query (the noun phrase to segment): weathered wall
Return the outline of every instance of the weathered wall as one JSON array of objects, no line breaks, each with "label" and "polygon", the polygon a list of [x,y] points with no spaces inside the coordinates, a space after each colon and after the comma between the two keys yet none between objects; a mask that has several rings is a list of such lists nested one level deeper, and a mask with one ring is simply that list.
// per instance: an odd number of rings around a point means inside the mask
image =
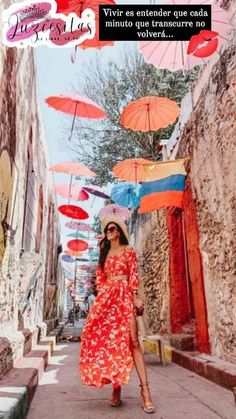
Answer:
[{"label": "weathered wall", "polygon": [[[235,186],[236,172],[236,107],[235,103],[236,83],[236,37],[232,36],[231,40],[224,45],[221,51],[220,56],[216,54],[200,72],[191,92],[191,103],[193,108],[191,113],[191,106],[186,110],[189,114],[187,118],[184,112],[184,121],[171,139],[171,148],[176,142],[171,158],[190,157],[189,170],[189,176],[196,213],[197,225],[195,229],[195,240],[199,240],[200,257],[194,267],[194,256],[190,268],[191,279],[195,288],[195,304],[198,304],[198,323],[196,333],[203,351],[208,351],[210,347],[212,354],[228,361],[236,362],[236,309],[236,190]],[[158,215],[152,213],[144,224],[137,217],[135,231],[139,231],[139,236],[143,235],[143,244],[138,246],[141,259],[146,255],[144,273],[144,290],[148,304],[147,311],[149,319],[149,324],[154,331],[160,328],[159,318],[164,299],[169,302],[169,297],[165,294],[167,290],[169,266],[167,237],[164,216],[162,230],[157,219],[163,215],[160,211]],[[226,1],[221,4],[235,13],[236,1]],[[192,229],[190,213],[186,221],[186,235]],[[188,239],[189,252],[198,252],[197,247]],[[161,279],[165,279],[165,286],[160,287]],[[198,279],[202,271],[204,283]],[[159,237],[164,234],[163,240],[158,245]],[[205,297],[207,306],[203,305]],[[231,22],[236,22],[234,17]]]},{"label": "weathered wall", "polygon": [[167,237],[167,228],[164,211],[160,211],[149,215],[138,216],[133,218],[133,223],[130,224],[131,242],[135,248],[139,256],[140,288],[140,296],[144,298],[145,304],[145,312],[144,316],[146,327],[154,333],[161,330],[170,331],[169,306],[169,245]]},{"label": "weathered wall", "polygon": [[[45,320],[50,321],[58,319],[61,295],[62,279],[62,273],[57,277],[57,266],[59,238],[57,206],[53,192],[53,183],[51,174],[48,170],[49,164],[44,132],[37,100],[36,70],[33,49],[18,50],[14,48],[6,48],[0,44],[0,116],[1,120],[0,129],[0,193],[1,197],[0,214],[1,218],[0,229],[0,337],[7,338],[10,343],[12,354],[14,360],[22,356],[24,349],[24,335],[28,333],[25,329],[29,330],[33,335],[33,340],[37,338],[39,326],[46,332]],[[32,243],[30,250],[23,249],[23,233],[25,210],[27,169],[29,148],[32,154],[35,197],[31,203],[33,218],[31,227]],[[53,298],[48,297],[54,309],[44,318],[44,305],[45,295],[49,296],[52,283],[54,288]],[[50,252],[52,256],[49,265],[50,275],[47,275],[46,262],[49,250],[47,245],[49,233],[53,238]],[[2,339],[2,356],[10,350],[7,345],[6,340]],[[49,207],[53,209],[52,216],[49,224]],[[8,6],[10,2],[4,1],[4,7]]]},{"label": "weathered wall", "polygon": [[235,313],[236,301],[236,192],[235,184],[236,174],[235,160],[236,156],[236,109],[235,105],[236,55],[236,37],[224,49],[219,59],[213,66],[210,72],[208,66],[201,72],[193,90],[194,108],[190,119],[186,125],[179,141],[176,156],[191,156],[189,177],[192,187],[196,209],[200,240],[200,249],[203,261],[203,271],[207,304],[210,340],[213,354],[230,361],[236,361],[236,317]]}]

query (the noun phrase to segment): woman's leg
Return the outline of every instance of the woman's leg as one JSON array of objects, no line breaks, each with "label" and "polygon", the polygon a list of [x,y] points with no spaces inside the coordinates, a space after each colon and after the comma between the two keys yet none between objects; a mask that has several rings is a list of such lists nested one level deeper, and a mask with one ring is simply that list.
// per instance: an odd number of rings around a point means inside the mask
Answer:
[{"label": "woman's leg", "polygon": [[111,398],[111,406],[116,407],[120,405],[121,403],[121,386],[117,383],[113,383],[113,392]]},{"label": "woman's leg", "polygon": [[138,335],[138,327],[137,320],[134,314],[133,313],[131,320],[131,328],[130,332],[131,340],[131,345],[133,356],[134,362],[140,381],[141,389],[141,393],[143,397],[145,406],[147,407],[153,407],[153,405],[150,394],[147,381],[147,375],[145,363],[143,353],[139,342]]}]

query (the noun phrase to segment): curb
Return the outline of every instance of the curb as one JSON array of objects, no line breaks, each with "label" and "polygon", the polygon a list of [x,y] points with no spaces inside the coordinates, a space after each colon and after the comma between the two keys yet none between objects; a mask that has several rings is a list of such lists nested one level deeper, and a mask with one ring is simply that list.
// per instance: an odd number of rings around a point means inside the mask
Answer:
[{"label": "curb", "polygon": [[[222,360],[213,356],[196,352],[184,352],[167,345],[164,345],[164,352],[166,361],[173,362],[215,383],[227,389],[232,390],[236,385],[236,365]],[[159,356],[158,344],[154,342],[147,339],[144,343],[144,347],[145,349],[158,355]]]},{"label": "curb", "polygon": [[39,381],[45,369],[52,354],[56,347],[56,342],[58,337],[61,333],[64,325],[58,327],[42,340],[25,356],[15,363],[14,367],[0,380],[0,419],[25,419]]}]

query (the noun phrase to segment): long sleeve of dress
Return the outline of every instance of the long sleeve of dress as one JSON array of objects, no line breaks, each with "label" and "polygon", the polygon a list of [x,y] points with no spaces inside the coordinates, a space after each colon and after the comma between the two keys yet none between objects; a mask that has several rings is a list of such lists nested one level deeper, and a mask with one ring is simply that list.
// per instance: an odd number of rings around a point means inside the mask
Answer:
[{"label": "long sleeve of dress", "polygon": [[96,285],[97,291],[100,291],[101,290],[103,286],[106,281],[106,275],[101,267],[98,265],[96,272]]},{"label": "long sleeve of dress", "polygon": [[129,253],[128,261],[129,269],[129,288],[133,291],[137,290],[139,286],[139,279],[137,261],[137,257],[136,252],[132,249]]}]

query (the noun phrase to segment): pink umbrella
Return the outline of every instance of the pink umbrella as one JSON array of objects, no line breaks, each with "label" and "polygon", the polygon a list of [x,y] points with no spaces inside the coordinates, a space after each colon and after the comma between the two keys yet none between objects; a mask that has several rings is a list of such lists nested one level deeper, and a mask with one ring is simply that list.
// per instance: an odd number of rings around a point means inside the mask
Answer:
[{"label": "pink umbrella", "polygon": [[98,214],[100,219],[103,219],[104,217],[113,215],[118,217],[125,221],[128,219],[131,213],[127,208],[124,208],[119,206],[115,204],[109,204],[100,210]]},{"label": "pink umbrella", "polygon": [[89,199],[89,195],[84,189],[80,187],[75,185],[65,184],[60,184],[55,187],[55,192],[60,195],[67,198],[78,201],[85,201]]},{"label": "pink umbrella", "polygon": [[63,173],[77,176],[94,177],[96,176],[96,173],[92,171],[87,167],[81,163],[75,162],[62,162],[51,167],[49,170],[53,172]]},{"label": "pink umbrella", "polygon": [[[184,70],[189,70],[195,66],[200,65],[205,63],[205,59],[192,55],[187,55],[188,45],[188,41],[139,41],[138,46],[139,50],[143,55],[146,61],[154,65],[159,69],[168,69],[171,71]],[[174,5],[183,4],[192,5],[211,4],[212,18],[212,31],[218,32],[219,36],[218,38],[219,42],[219,47],[228,37],[228,30],[230,26],[228,13],[226,11],[218,6],[211,0],[170,0],[165,4]]]},{"label": "pink umbrella", "polygon": [[99,186],[91,185],[87,185],[89,186],[85,186],[82,188],[91,194],[96,195],[94,196],[100,197],[106,199],[110,198],[110,196],[103,191]]},{"label": "pink umbrella", "polygon": [[73,115],[73,121],[70,135],[69,140],[71,139],[72,134],[76,117],[88,118],[95,119],[102,119],[106,117],[106,114],[104,110],[89,98],[73,94],[63,94],[61,95],[48,97],[45,101],[48,105],[55,109],[64,113]]},{"label": "pink umbrella", "polygon": [[71,229],[81,231],[88,231],[88,232],[92,231],[92,227],[88,224],[80,222],[68,222],[64,224],[66,225],[65,226]]}]

